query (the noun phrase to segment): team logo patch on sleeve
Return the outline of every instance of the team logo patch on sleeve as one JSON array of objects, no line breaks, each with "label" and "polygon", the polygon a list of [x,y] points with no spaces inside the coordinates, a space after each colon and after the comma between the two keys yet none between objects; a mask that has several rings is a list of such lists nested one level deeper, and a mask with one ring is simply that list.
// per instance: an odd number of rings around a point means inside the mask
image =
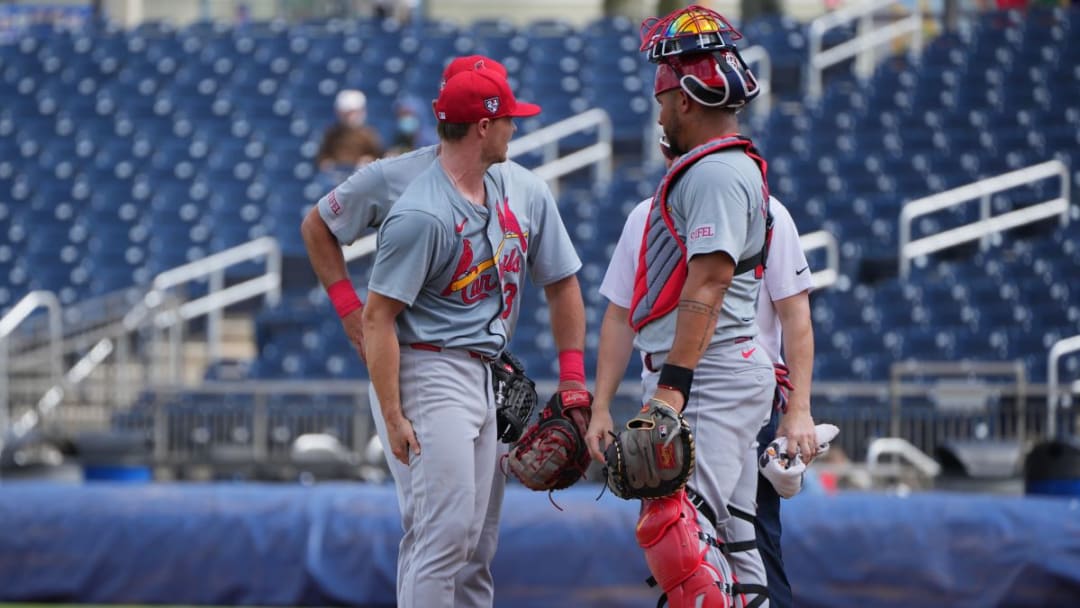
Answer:
[{"label": "team logo patch on sleeve", "polygon": [[329,194],[328,199],[329,207],[331,212],[336,216],[340,215],[342,213],[343,209],[336,197],[336,191],[332,190]]},{"label": "team logo patch on sleeve", "polygon": [[688,237],[688,241],[692,242],[704,238],[711,238],[715,236],[714,224],[704,224],[696,227],[691,230]]},{"label": "team logo patch on sleeve", "polygon": [[488,112],[495,115],[498,111],[500,106],[500,101],[499,97],[492,97],[484,100],[484,105]]}]

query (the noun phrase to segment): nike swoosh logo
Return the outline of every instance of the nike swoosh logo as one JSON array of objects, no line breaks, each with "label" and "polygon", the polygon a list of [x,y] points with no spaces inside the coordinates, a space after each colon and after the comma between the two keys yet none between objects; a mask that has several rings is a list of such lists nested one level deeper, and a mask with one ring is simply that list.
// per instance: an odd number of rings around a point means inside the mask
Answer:
[{"label": "nike swoosh logo", "polygon": [[464,218],[461,223],[457,225],[455,225],[455,229],[458,234],[462,233],[463,231],[464,226],[467,222],[467,218]]},{"label": "nike swoosh logo", "polygon": [[742,350],[741,354],[744,359],[747,359],[751,357],[756,350],[756,346],[747,350]]},{"label": "nike swoosh logo", "polygon": [[795,275],[800,275],[807,270],[808,270],[809,267],[807,266],[801,269],[796,271]]}]

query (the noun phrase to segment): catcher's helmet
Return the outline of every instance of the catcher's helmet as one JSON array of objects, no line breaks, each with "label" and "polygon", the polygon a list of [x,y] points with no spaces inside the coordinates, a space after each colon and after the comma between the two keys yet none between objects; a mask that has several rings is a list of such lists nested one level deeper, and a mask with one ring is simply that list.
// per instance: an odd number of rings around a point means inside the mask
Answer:
[{"label": "catcher's helmet", "polygon": [[720,13],[698,6],[691,6],[672,13],[662,19],[649,19],[642,23],[642,51],[647,52],[650,61],[658,64],[654,91],[656,95],[679,86],[698,103],[713,107],[740,108],[761,92],[757,80],[738,52],[735,42],[743,37]]}]

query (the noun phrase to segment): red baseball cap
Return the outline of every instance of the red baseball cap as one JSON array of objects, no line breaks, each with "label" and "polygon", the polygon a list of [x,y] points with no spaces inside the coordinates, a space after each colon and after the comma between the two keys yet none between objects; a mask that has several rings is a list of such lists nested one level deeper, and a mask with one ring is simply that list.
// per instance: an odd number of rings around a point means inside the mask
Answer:
[{"label": "red baseball cap", "polygon": [[494,119],[505,117],[525,117],[537,115],[541,110],[539,105],[517,101],[506,79],[495,70],[482,67],[461,72],[449,78],[435,103],[436,118],[440,121],[452,123],[475,123],[484,118]]},{"label": "red baseball cap", "polygon": [[440,85],[440,90],[445,87],[448,80],[460,72],[474,70],[484,68],[491,69],[498,73],[504,79],[508,78],[508,73],[504,65],[494,59],[481,55],[470,55],[454,58],[446,67],[442,75],[442,79]]}]

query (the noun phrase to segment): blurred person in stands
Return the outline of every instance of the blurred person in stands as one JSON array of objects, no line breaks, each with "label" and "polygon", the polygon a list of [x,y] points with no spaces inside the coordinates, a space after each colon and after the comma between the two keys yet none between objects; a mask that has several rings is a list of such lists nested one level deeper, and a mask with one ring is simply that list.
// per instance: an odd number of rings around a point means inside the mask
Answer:
[{"label": "blurred person in stands", "polygon": [[333,172],[346,170],[351,172],[358,167],[371,162],[382,156],[383,151],[380,137],[376,130],[366,124],[367,112],[367,100],[363,92],[353,89],[344,89],[336,95],[334,107],[338,121],[328,128],[324,134],[316,158],[319,170]]},{"label": "blurred person in stands", "polygon": [[399,97],[396,101],[394,106],[396,117],[394,138],[387,152],[386,156],[395,156],[409,152],[416,149],[436,144],[438,139],[433,136],[434,129],[428,118],[431,116],[423,102],[413,95],[406,94]]},{"label": "blurred person in stands", "polygon": [[[787,371],[792,388],[774,393],[774,408],[768,424],[758,432],[758,457],[776,437],[788,437],[788,458],[800,458],[807,464],[813,459],[817,445],[810,407],[810,397],[814,352],[813,333],[809,302],[811,275],[793,218],[779,200],[771,198],[772,234],[756,315],[759,332],[758,343],[778,366],[781,374]],[[640,202],[628,215],[599,290],[609,301],[601,326],[595,392],[594,417],[586,436],[593,458],[601,462],[613,425],[610,408],[632,352],[634,334],[629,322],[629,309],[633,296],[634,282],[646,221],[652,201],[651,197]],[[792,590],[784,568],[781,547],[780,496],[772,484],[759,473],[755,525],[756,542],[765,564],[771,608],[793,606]],[[661,138],[660,147],[669,169],[676,158],[666,140]]]},{"label": "blurred person in stands", "polygon": [[410,23],[414,15],[421,15],[421,0],[375,0],[373,13],[376,19],[393,19],[402,24],[406,24]]},{"label": "blurred person in stands", "polygon": [[[443,146],[434,144],[391,158],[383,158],[362,167],[322,198],[306,215],[301,230],[313,269],[325,289],[348,337],[364,361],[366,347],[362,321],[364,307],[350,279],[342,249],[372,229],[380,227],[406,188],[420,175],[439,163]],[[506,477],[494,473],[478,539],[454,578],[452,599],[455,606],[492,606],[494,585],[490,567],[496,551]],[[572,306],[561,305],[561,314],[552,314],[554,331],[580,334],[559,342],[567,344],[560,371],[580,378],[580,387],[584,390],[584,307],[575,273],[578,262],[556,271],[558,275],[570,273],[558,280],[533,276],[533,285],[543,285],[549,304],[558,300],[570,301]],[[493,164],[486,174],[508,176],[508,183],[516,190],[521,188],[524,207],[532,210],[550,210],[557,214],[554,199],[545,182],[518,163],[506,161]],[[545,238],[538,232],[527,236],[528,250],[524,260],[531,273],[546,272],[539,257],[545,240],[559,241],[565,230],[560,220],[544,223]],[[481,69],[490,70],[505,80],[506,70],[499,62],[479,55],[454,58],[443,71],[440,92],[451,78],[464,72]],[[395,456],[387,443],[383,443],[388,463],[397,478],[409,471]],[[492,468],[507,451],[507,444],[498,442],[491,461]],[[410,568],[407,561],[399,563],[398,592],[403,593],[402,585],[408,582],[402,574]],[[407,535],[402,541],[401,554],[408,554],[413,535]],[[519,306],[515,306],[507,320],[498,319],[499,324],[516,321]],[[373,416],[382,417],[377,400],[372,399]]]}]

